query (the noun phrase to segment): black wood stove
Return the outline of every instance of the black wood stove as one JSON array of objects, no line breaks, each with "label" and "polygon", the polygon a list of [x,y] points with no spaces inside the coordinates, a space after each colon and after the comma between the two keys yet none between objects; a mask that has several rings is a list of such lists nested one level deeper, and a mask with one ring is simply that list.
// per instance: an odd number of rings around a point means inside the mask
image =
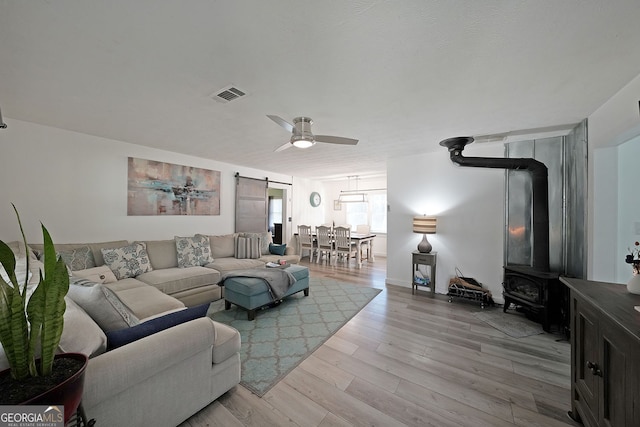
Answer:
[{"label": "black wood stove", "polygon": [[460,166],[522,170],[530,174],[532,182],[532,197],[533,223],[532,227],[533,243],[532,266],[512,265],[504,266],[503,296],[505,301],[504,308],[505,313],[512,303],[521,308],[529,318],[542,324],[544,331],[550,331],[551,324],[559,324],[563,328],[567,311],[564,306],[566,302],[564,286],[559,280],[559,273],[549,271],[549,224],[548,201],[548,169],[543,163],[531,158],[495,158],[465,157],[461,155],[465,146],[473,141],[473,137],[456,137],[441,141],[440,145],[447,147],[452,161]]}]

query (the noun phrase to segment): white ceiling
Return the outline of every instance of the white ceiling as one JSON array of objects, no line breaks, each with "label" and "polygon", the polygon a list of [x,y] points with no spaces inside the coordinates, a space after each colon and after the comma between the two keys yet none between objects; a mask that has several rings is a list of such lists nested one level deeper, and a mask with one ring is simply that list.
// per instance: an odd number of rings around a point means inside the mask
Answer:
[{"label": "white ceiling", "polygon": [[[487,134],[576,123],[585,118],[640,73],[640,1],[636,0],[437,0],[394,1],[210,0],[0,0],[0,105],[7,125],[17,119],[235,164],[309,178],[385,173],[387,158],[439,150],[438,141],[453,136]],[[289,121],[302,114],[314,119],[313,132],[359,139],[357,147],[319,143],[307,150],[292,148],[279,153],[272,151],[289,139],[288,133],[265,116],[271,113]],[[226,105],[209,96],[231,83],[249,94]]]}]

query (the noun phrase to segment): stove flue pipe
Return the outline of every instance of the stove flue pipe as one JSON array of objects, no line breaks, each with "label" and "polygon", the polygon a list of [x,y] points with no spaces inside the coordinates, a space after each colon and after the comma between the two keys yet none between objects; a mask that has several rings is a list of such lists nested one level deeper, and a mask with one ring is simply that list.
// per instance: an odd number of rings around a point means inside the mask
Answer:
[{"label": "stove flue pipe", "polygon": [[461,166],[473,167],[496,168],[514,170],[521,170],[529,172],[532,180],[533,230],[533,258],[532,267],[539,271],[549,272],[549,224],[548,201],[548,169],[543,163],[531,158],[497,158],[465,157],[461,155],[465,146],[475,140],[471,137],[455,137],[441,141],[440,145],[449,148],[451,161]]}]

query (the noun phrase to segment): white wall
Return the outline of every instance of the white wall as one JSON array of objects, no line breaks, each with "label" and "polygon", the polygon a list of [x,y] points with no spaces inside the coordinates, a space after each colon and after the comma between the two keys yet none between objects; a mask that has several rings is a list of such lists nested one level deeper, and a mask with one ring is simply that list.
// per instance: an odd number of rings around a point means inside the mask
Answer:
[{"label": "white wall", "polygon": [[[621,256],[632,242],[633,234],[627,230],[630,222],[640,221],[636,204],[633,213],[623,213],[627,209],[633,209],[628,192],[622,192],[620,179],[630,180],[637,179],[637,160],[632,157],[628,158],[632,170],[628,176],[619,175],[620,145],[640,135],[640,117],[638,104],[640,97],[640,74],[588,117],[589,168],[588,183],[588,262],[587,278],[595,280],[625,283],[629,278],[623,271],[628,267]],[[637,147],[638,139],[631,143]],[[633,215],[635,219],[627,218],[627,215]]]},{"label": "white wall", "polygon": [[[322,182],[296,177],[293,180],[294,185],[293,194],[293,224],[292,228],[294,233],[297,233],[297,225],[309,225],[314,226],[326,222],[324,212],[324,208],[328,202]],[[317,207],[313,207],[310,202],[310,196],[312,192],[318,192],[321,196],[321,204]]]},{"label": "white wall", "polygon": [[[504,207],[504,170],[462,167],[456,166],[450,161],[448,150],[444,147],[439,151],[389,161],[387,179],[389,211],[388,216],[387,269],[387,283],[411,287],[411,254],[416,248],[423,235],[412,233],[412,217],[423,214],[438,216],[437,233],[428,237],[437,253],[436,292],[447,293],[449,279],[455,275],[455,267],[459,268],[465,276],[473,277],[491,290],[496,301],[501,303],[503,255]],[[504,157],[503,144],[474,143],[465,149],[463,155],[485,157]]]},{"label": "white wall", "polygon": [[[6,241],[16,240],[20,237],[11,201],[17,206],[29,241],[41,242],[40,220],[46,225],[56,243],[91,242],[121,239],[166,239],[178,235],[191,235],[195,233],[222,234],[234,232],[235,215],[235,174],[286,182],[291,182],[291,177],[170,152],[19,121],[11,120],[7,129],[0,131],[0,180],[2,187],[0,198],[0,238]],[[221,171],[221,214],[217,216],[127,216],[127,160],[129,156]]]}]

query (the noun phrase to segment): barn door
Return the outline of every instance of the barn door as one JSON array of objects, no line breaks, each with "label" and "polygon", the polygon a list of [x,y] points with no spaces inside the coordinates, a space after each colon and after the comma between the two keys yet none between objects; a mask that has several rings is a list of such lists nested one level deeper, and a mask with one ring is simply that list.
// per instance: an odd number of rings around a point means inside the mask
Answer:
[{"label": "barn door", "polygon": [[268,200],[267,193],[268,181],[251,178],[242,177],[236,174],[236,197],[235,232],[262,232],[267,231],[268,224]]}]

